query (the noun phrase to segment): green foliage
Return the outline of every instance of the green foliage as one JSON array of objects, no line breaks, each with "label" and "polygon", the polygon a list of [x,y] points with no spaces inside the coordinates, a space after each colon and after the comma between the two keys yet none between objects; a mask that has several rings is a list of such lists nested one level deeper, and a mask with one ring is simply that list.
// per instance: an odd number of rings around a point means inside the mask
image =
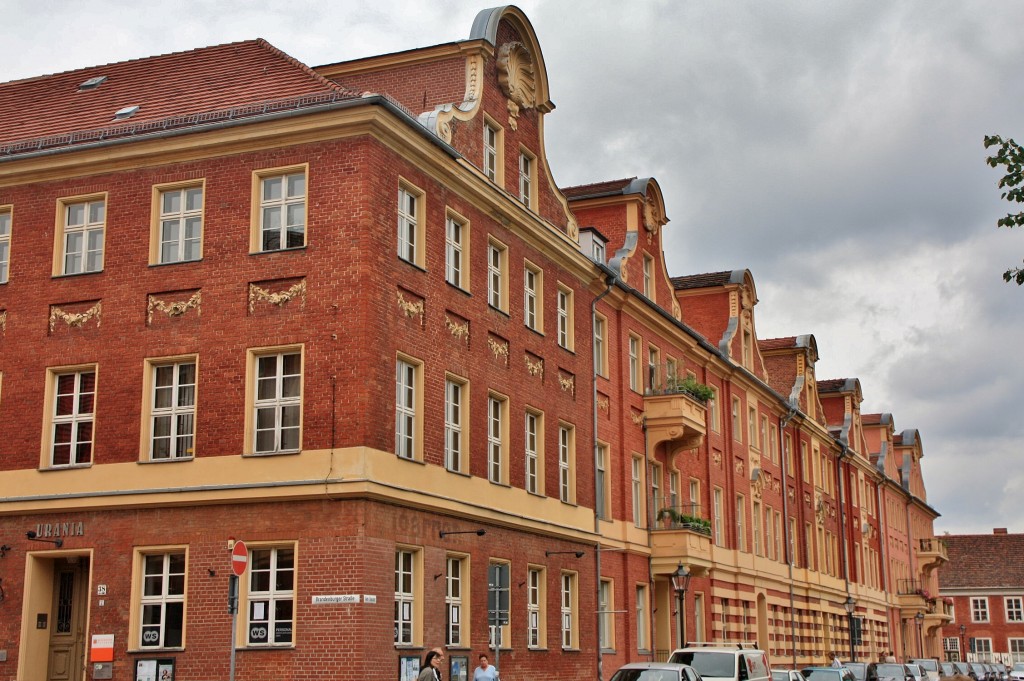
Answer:
[{"label": "green foliage", "polygon": [[657,514],[657,520],[668,520],[673,526],[691,530],[709,536],[711,535],[711,525],[710,521],[696,516],[687,515],[671,507],[666,507],[659,510]]},{"label": "green foliage", "polygon": [[668,379],[667,392],[683,393],[688,395],[704,405],[714,396],[713,390],[708,386],[699,382],[691,376],[684,377],[672,377]]},{"label": "green foliage", "polygon": [[[984,148],[997,147],[995,154],[988,157],[986,162],[993,168],[1003,167],[1005,174],[999,181],[998,186],[1003,189],[1002,198],[1013,203],[1024,203],[1024,151],[1012,138],[1004,140],[998,135],[984,137]],[[1024,226],[1024,211],[1009,214],[997,221],[997,226],[1010,228]],[[1014,282],[1018,285],[1024,285],[1024,268],[1014,267],[1005,271],[1002,276],[1006,282]]]}]

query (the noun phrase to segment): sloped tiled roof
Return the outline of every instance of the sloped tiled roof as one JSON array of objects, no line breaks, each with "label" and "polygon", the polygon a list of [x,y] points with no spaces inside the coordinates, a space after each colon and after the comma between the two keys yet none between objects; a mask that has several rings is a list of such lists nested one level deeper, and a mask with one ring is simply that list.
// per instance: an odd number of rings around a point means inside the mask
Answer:
[{"label": "sloped tiled roof", "polygon": [[949,561],[941,566],[938,573],[940,589],[981,588],[1019,588],[1024,582],[1024,563],[1015,559],[1024,554],[1024,534],[988,534],[984,535],[946,535],[940,538],[946,543]]},{"label": "sloped tiled roof", "polygon": [[682,290],[723,286],[729,283],[734,271],[723,271],[721,272],[707,273],[672,277],[671,281],[675,290]]},{"label": "sloped tiled roof", "polygon": [[879,413],[873,413],[871,414],[862,414],[861,419],[862,425],[868,426],[881,425],[883,421],[883,414]]},{"label": "sloped tiled roof", "polygon": [[758,340],[758,347],[763,351],[768,351],[782,349],[796,348],[796,337],[794,336],[780,338],[764,339]]},{"label": "sloped tiled roof", "polygon": [[819,394],[822,393],[839,392],[847,385],[848,379],[844,378],[838,379],[825,379],[816,381]]},{"label": "sloped tiled roof", "polygon": [[[256,39],[69,71],[0,84],[0,145],[6,145],[8,153],[15,143],[131,124],[135,126],[249,105],[301,98],[332,99],[354,98],[359,95],[343,89],[261,39]],[[129,119],[115,120],[114,113],[130,105],[140,107]],[[101,76],[106,79],[93,89],[79,91],[79,86],[86,81]]]},{"label": "sloped tiled roof", "polygon": [[596,183],[561,188],[563,195],[568,199],[592,198],[602,196],[621,194],[623,190],[631,184],[636,178],[629,178],[605,181]]}]

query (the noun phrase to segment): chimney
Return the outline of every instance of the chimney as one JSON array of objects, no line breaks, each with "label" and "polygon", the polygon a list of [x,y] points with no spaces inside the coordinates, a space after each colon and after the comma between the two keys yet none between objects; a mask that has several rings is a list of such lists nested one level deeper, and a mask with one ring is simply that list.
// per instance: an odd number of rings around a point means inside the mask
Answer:
[{"label": "chimney", "polygon": [[994,528],[993,530],[993,534],[996,535],[1006,535],[1009,533],[1008,532],[1007,528]]}]

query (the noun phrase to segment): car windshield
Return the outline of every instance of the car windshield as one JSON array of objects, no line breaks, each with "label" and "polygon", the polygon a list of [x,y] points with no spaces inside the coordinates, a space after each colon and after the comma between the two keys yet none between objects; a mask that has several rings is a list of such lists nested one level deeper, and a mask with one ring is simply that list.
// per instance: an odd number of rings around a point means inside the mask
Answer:
[{"label": "car windshield", "polygon": [[801,674],[809,681],[841,681],[842,677],[839,669],[802,669]]},{"label": "car windshield", "polygon": [[676,670],[662,669],[619,669],[613,676],[611,681],[679,681],[680,677]]},{"label": "car windshield", "polygon": [[866,671],[866,663],[849,662],[843,665],[851,671],[858,681],[862,681],[865,679]]},{"label": "car windshield", "polygon": [[789,677],[789,670],[777,670],[772,670],[772,681],[788,681]]},{"label": "car windshield", "polygon": [[674,663],[682,663],[692,666],[703,678],[714,677],[726,677],[733,678],[737,677],[736,664],[737,655],[732,652],[690,651],[678,651],[672,655],[670,661]]},{"label": "car windshield", "polygon": [[876,667],[877,676],[880,681],[886,681],[890,680],[901,681],[906,678],[906,672],[904,666],[899,664],[878,664]]},{"label": "car windshield", "polygon": [[933,672],[938,671],[938,664],[936,660],[930,659],[922,659],[918,660],[915,660],[914,663],[923,669],[929,671]]},{"label": "car windshield", "polygon": [[1024,671],[1024,663],[1020,662],[1014,663],[1013,670],[1014,671]]}]

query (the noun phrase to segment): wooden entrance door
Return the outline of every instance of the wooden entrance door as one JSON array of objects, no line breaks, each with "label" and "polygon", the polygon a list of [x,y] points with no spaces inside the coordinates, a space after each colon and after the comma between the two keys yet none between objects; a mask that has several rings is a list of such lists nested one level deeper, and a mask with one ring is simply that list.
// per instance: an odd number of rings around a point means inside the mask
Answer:
[{"label": "wooden entrance door", "polygon": [[84,668],[86,613],[88,581],[88,561],[83,557],[72,564],[65,559],[56,559],[54,564],[53,603],[50,614],[48,668],[47,681],[82,681],[84,677]]}]

